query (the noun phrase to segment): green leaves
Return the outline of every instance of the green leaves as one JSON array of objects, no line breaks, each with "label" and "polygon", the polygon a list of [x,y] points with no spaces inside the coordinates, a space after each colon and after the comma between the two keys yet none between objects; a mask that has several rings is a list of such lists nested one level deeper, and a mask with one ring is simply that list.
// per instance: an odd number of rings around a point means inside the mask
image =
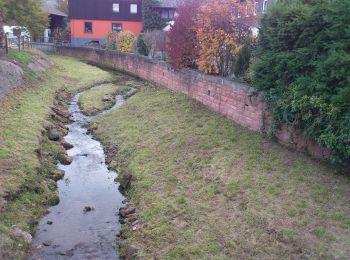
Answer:
[{"label": "green leaves", "polygon": [[262,18],[257,55],[257,62],[254,67],[255,77],[254,81],[257,88],[265,92],[268,101],[272,109],[272,115],[277,123],[286,123],[302,129],[313,139],[333,151],[332,159],[334,163],[344,165],[350,158],[350,78],[349,74],[350,68],[350,0],[336,0],[332,1],[320,0],[304,1],[294,0],[277,2]]},{"label": "green leaves", "polygon": [[47,13],[43,12],[41,8],[42,4],[42,0],[1,0],[0,7],[2,5],[5,15],[5,20],[8,21],[15,20],[18,25],[25,27],[29,30],[33,37],[39,37],[48,26],[49,22],[49,18]]},{"label": "green leaves", "polygon": [[164,28],[166,24],[161,18],[160,13],[155,10],[154,7],[157,3],[159,1],[155,0],[144,0],[143,3],[143,11],[142,9],[143,15],[143,30],[146,31],[159,30]]}]

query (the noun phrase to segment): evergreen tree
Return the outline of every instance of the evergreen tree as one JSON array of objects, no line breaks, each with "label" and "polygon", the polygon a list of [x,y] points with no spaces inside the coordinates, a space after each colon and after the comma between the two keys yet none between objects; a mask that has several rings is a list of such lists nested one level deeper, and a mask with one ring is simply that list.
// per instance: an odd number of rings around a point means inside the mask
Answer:
[{"label": "evergreen tree", "polygon": [[258,43],[257,60],[255,67],[255,86],[265,92],[265,96],[269,103],[275,123],[286,123],[296,128],[301,129],[310,137],[322,145],[332,150],[332,159],[334,163],[346,165],[350,158],[350,80],[349,74],[350,68],[350,32],[349,28],[350,20],[350,0],[310,0],[306,1],[296,0],[279,1],[262,17]]},{"label": "evergreen tree", "polygon": [[246,42],[240,50],[239,49],[238,55],[234,68],[234,72],[235,76],[239,78],[245,75],[250,65],[251,54],[251,45],[250,40],[247,40]]},{"label": "evergreen tree", "polygon": [[140,34],[137,39],[137,50],[139,54],[146,56],[148,56],[149,52],[149,51],[146,44],[144,40],[144,35],[142,34]]},{"label": "evergreen tree", "polygon": [[143,17],[143,31],[159,30],[164,28],[166,24],[165,21],[162,20],[160,15],[153,7],[160,1],[156,0],[143,0],[143,11],[142,9]]}]

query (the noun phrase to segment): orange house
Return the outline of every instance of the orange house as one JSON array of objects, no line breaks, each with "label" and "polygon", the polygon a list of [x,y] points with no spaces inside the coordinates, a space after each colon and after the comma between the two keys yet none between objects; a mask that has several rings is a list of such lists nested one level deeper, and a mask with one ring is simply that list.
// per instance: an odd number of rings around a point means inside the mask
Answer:
[{"label": "orange house", "polygon": [[143,28],[142,23],[142,0],[69,0],[69,12],[71,35],[71,44],[74,46],[82,46],[90,44],[105,44],[105,38],[108,32],[131,31],[136,37],[140,34]]}]

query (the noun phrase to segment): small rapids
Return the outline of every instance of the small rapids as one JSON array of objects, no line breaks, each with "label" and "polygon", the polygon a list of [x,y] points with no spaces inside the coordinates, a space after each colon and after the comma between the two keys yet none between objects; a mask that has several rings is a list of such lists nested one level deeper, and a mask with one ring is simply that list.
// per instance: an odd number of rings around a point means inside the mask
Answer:
[{"label": "small rapids", "polygon": [[[70,103],[69,110],[75,121],[69,125],[69,133],[64,139],[75,147],[67,152],[74,159],[69,166],[58,164],[58,168],[65,171],[65,177],[57,183],[60,200],[59,204],[50,208],[48,213],[39,223],[33,242],[31,259],[117,259],[116,237],[121,227],[118,212],[123,205],[124,197],[119,191],[119,184],[114,181],[118,173],[109,170],[105,162],[105,155],[102,145],[89,134],[84,126],[94,118],[82,114],[78,104],[81,92],[73,97]],[[122,106],[125,102],[125,98],[135,93],[136,89],[132,88],[125,96],[117,95],[115,105],[110,109],[100,113],[106,114]]]}]

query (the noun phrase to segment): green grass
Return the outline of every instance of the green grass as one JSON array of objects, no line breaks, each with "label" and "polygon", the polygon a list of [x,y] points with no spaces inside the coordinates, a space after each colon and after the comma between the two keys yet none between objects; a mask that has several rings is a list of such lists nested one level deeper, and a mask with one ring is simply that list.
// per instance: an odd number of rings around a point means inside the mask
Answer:
[{"label": "green grass", "polygon": [[96,120],[99,125],[96,135],[107,145],[119,145],[118,155],[113,159],[118,162],[117,170],[128,167],[135,179],[127,193],[137,210],[142,228],[136,232],[128,232],[120,252],[125,252],[124,245],[132,245],[138,248],[140,258],[177,259],[275,259],[295,258],[332,259],[337,257],[350,258],[350,188],[350,181],[348,177],[335,174],[331,168],[304,155],[290,151],[257,134],[242,128],[221,116],[208,110],[184,96],[148,85],[142,88],[140,92],[129,99],[123,107],[107,115],[99,116]]},{"label": "green grass", "polygon": [[[125,86],[117,85],[112,83],[108,83],[100,86],[100,87],[89,90],[83,93],[80,98],[79,102],[82,112],[87,115],[95,115],[100,112],[107,109],[111,108],[115,103],[115,98],[114,100],[115,95],[126,93],[129,87],[124,85]],[[110,101],[102,101],[106,95],[110,95],[114,98]]]},{"label": "green grass", "polygon": [[75,92],[101,82],[114,79],[111,74],[73,59],[60,57],[49,57],[56,65],[42,74],[39,79],[34,73],[27,81],[26,85],[11,94],[0,102],[0,211],[0,252],[6,254],[11,258],[23,258],[24,248],[8,238],[8,233],[11,226],[16,225],[26,231],[33,232],[34,223],[46,210],[46,203],[56,201],[56,197],[48,197],[41,190],[41,183],[47,181],[38,172],[41,168],[36,151],[40,146],[39,142],[43,128],[46,123],[46,117],[50,111],[56,91],[64,89],[70,92]]},{"label": "green grass", "polygon": [[29,63],[32,59],[33,58],[31,53],[24,51],[18,52],[20,51],[10,51],[9,53],[9,57],[17,61],[25,64]]}]

